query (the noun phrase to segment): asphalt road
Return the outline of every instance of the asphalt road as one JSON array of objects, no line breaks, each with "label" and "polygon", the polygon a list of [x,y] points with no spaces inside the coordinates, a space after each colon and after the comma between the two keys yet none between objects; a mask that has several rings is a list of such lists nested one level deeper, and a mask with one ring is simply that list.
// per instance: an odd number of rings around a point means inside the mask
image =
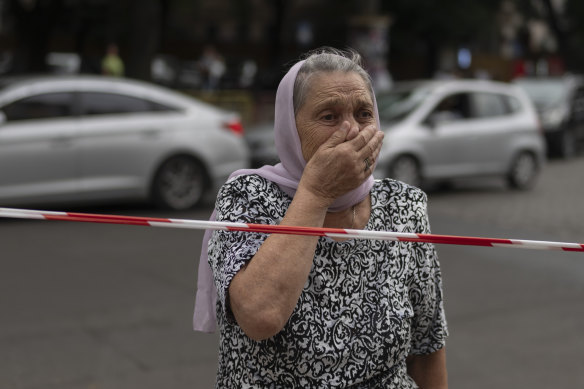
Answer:
[{"label": "asphalt road", "polygon": [[[199,231],[62,222],[12,220],[0,220],[0,389],[103,388],[207,388],[213,386],[216,362],[216,336],[191,331],[197,260],[202,235]],[[584,254],[502,248],[488,248],[440,245],[438,249],[443,269],[448,320],[451,334],[447,344],[448,364],[451,388],[571,388],[584,386],[584,336]],[[567,162],[555,161],[548,165],[537,186],[530,192],[510,192],[496,182],[459,186],[450,191],[430,192],[430,214],[433,233],[584,242],[584,208],[581,204],[584,194],[584,157]],[[203,219],[210,215],[210,207],[172,215],[148,208],[116,206],[74,210],[101,213]]]}]

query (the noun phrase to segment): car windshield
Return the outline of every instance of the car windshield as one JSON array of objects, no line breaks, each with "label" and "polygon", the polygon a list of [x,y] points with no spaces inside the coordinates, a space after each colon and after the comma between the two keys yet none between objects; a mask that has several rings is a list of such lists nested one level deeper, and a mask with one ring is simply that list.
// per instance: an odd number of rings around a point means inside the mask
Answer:
[{"label": "car windshield", "polygon": [[417,108],[423,100],[429,93],[429,86],[413,85],[410,86],[402,87],[397,87],[390,91],[376,96],[380,119],[385,122],[394,122],[401,121]]},{"label": "car windshield", "polygon": [[566,84],[561,80],[518,80],[516,83],[529,95],[538,110],[542,110],[560,104],[566,97],[568,90]]}]

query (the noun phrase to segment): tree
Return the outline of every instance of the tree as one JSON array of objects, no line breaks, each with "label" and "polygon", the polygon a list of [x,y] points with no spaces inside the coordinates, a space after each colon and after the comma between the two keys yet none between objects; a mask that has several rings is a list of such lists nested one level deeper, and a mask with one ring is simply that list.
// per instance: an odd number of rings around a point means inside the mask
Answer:
[{"label": "tree", "polygon": [[[557,53],[563,60],[566,70],[574,72],[581,71],[584,65],[584,56],[579,49],[584,43],[584,27],[581,22],[584,17],[584,3],[580,0],[566,0],[562,7],[558,7],[557,2],[550,0],[514,0],[518,8],[526,20],[539,20],[546,23],[557,44]],[[540,51],[533,53],[528,53],[535,57],[541,57],[551,53]]]},{"label": "tree", "polygon": [[[48,70],[45,58],[50,48],[51,40],[58,33],[75,37],[72,49],[85,58],[88,51],[100,52],[102,56],[108,43],[117,43],[121,49],[121,55],[126,65],[126,76],[147,80],[151,78],[150,71],[151,62],[159,48],[163,25],[170,6],[170,0],[113,0],[65,2],[61,0],[9,0],[7,12],[12,21],[14,42],[13,49],[14,56],[12,72],[19,73],[44,72]],[[94,66],[85,70],[95,72],[100,70]],[[66,17],[71,15],[78,19],[71,21]]]},{"label": "tree", "polygon": [[584,2],[581,0],[567,0],[565,4],[564,17],[566,23],[563,27],[565,32],[562,41],[565,48],[565,54],[568,70],[579,73],[584,72],[584,54],[581,49],[584,44],[584,26],[581,21],[584,20]]},{"label": "tree", "polygon": [[125,63],[126,76],[139,79],[147,80],[151,79],[151,63],[159,49],[164,18],[168,9],[168,0],[119,0],[112,3],[112,11],[111,31],[109,32],[110,40],[119,45],[120,49],[120,54]]},{"label": "tree", "polygon": [[500,0],[478,0],[474,1],[460,0],[398,0],[389,2],[382,2],[382,11],[391,14],[393,22],[391,29],[391,56],[410,55],[416,49],[422,57],[426,57],[425,70],[426,76],[430,77],[437,71],[440,50],[446,47],[464,45],[476,42],[487,41],[491,38],[495,27],[493,21],[500,4]]},{"label": "tree", "polygon": [[42,72],[46,71],[46,63],[45,59],[48,51],[49,40],[51,32],[59,15],[61,14],[63,5],[62,0],[32,0],[28,1],[22,0],[11,0],[8,4],[8,13],[13,17],[14,33],[14,52],[13,63],[11,71],[15,73],[21,73]]}]

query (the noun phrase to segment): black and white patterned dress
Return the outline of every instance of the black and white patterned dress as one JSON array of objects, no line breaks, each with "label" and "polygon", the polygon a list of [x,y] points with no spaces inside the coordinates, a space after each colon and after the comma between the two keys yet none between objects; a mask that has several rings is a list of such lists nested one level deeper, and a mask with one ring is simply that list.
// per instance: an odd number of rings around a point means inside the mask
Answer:
[{"label": "black and white patterned dress", "polygon": [[[337,242],[327,237],[319,238],[312,268],[297,305],[283,330],[272,338],[258,342],[247,337],[236,323],[226,303],[226,293],[232,279],[245,263],[251,259],[268,235],[259,233],[215,231],[209,243],[209,260],[218,294],[217,315],[220,332],[219,361],[216,388],[416,388],[415,382],[407,375],[405,359],[410,354],[428,354],[444,347],[447,330],[443,306],[440,268],[433,244],[368,240],[349,240]],[[276,224],[283,218],[291,200],[277,185],[257,175],[244,175],[233,178],[222,187],[216,203],[217,221]],[[426,195],[420,190],[397,181],[385,179],[376,181],[371,192],[371,214],[366,229],[422,233],[429,233]]]}]

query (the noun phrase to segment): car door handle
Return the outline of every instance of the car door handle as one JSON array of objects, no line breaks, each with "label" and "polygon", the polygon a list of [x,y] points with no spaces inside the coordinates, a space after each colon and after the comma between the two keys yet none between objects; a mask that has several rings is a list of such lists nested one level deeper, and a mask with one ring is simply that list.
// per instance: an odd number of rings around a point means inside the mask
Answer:
[{"label": "car door handle", "polygon": [[73,145],[73,141],[72,137],[66,136],[58,136],[50,139],[50,143],[51,147],[58,148],[63,148],[70,147]]},{"label": "car door handle", "polygon": [[145,138],[159,138],[161,134],[161,130],[157,129],[147,129],[142,131],[142,136]]}]

